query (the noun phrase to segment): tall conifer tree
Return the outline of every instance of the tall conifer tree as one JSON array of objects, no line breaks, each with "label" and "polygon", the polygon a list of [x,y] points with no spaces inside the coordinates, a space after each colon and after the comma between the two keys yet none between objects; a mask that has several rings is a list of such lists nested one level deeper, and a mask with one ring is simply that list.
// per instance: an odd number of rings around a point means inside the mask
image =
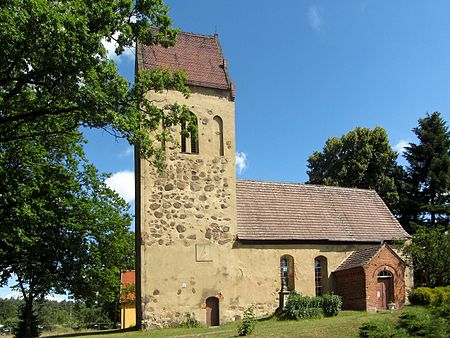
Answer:
[{"label": "tall conifer tree", "polygon": [[439,225],[448,226],[450,181],[450,158],[449,154],[450,144],[450,135],[446,123],[438,111],[421,119],[419,119],[419,126],[413,129],[419,141],[417,144],[411,143],[406,149],[404,156],[408,162],[407,175],[405,182],[405,192],[402,198],[402,217],[405,224],[411,232],[414,227],[411,222],[432,227]]},{"label": "tall conifer tree", "polygon": [[418,138],[418,144],[412,143],[406,149],[404,156],[409,163],[404,181],[403,189],[400,193],[400,212],[403,225],[413,236],[412,244],[406,247],[406,251],[413,256],[414,275],[416,285],[436,286],[447,285],[450,281],[448,251],[450,247],[449,223],[450,161],[449,153],[450,145],[450,134],[445,121],[437,111],[418,120],[418,126],[412,130]]}]

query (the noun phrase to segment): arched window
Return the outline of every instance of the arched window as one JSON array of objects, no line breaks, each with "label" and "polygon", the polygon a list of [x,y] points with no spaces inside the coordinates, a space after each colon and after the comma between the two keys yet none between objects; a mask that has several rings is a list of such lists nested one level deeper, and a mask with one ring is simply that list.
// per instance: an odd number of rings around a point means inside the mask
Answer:
[{"label": "arched window", "polygon": [[216,116],[212,119],[215,121],[215,127],[216,139],[215,146],[217,147],[219,156],[224,156],[224,150],[223,131],[223,123],[222,119],[218,116]]},{"label": "arched window", "polygon": [[316,296],[320,296],[324,294],[324,286],[328,276],[327,269],[327,261],[326,257],[322,256],[317,256],[314,261],[315,277],[315,290]]},{"label": "arched window", "polygon": [[392,273],[390,271],[386,270],[383,270],[379,272],[378,277],[379,278],[392,278]]},{"label": "arched window", "polygon": [[295,290],[295,285],[294,260],[292,256],[288,255],[285,255],[280,258],[280,272],[282,289],[286,290],[291,291]]},{"label": "arched window", "polygon": [[191,113],[190,118],[189,125],[186,121],[182,121],[181,126],[181,152],[186,153],[190,153],[197,154],[199,153],[198,134],[198,122],[195,114]]}]

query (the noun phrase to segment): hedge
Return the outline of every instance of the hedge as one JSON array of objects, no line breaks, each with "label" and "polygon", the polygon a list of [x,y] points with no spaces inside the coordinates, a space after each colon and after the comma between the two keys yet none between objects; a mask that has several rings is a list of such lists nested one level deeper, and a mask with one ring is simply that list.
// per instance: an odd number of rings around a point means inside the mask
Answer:
[{"label": "hedge", "polygon": [[424,287],[420,287],[413,289],[410,293],[408,297],[409,301],[414,305],[426,305],[439,306],[443,304],[450,303],[450,286],[446,286],[444,287],[438,287],[434,288]]}]

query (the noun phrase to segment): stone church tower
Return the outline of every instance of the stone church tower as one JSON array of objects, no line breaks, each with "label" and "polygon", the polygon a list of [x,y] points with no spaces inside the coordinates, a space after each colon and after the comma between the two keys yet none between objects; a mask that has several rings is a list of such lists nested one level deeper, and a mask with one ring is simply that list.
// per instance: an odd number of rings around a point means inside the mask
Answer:
[{"label": "stone church tower", "polygon": [[151,99],[161,106],[170,103],[186,104],[197,120],[198,137],[182,137],[180,127],[171,130],[172,143],[166,145],[166,170],[160,175],[148,161],[141,159],[136,160],[137,198],[136,216],[138,239],[137,243],[138,263],[140,267],[137,272],[138,320],[144,327],[163,326],[182,320],[186,312],[194,312],[197,318],[206,316],[201,312],[210,311],[210,325],[219,320],[216,303],[221,300],[222,285],[231,277],[226,265],[236,234],[235,114],[234,88],[228,74],[227,63],[223,56],[217,35],[207,36],[180,32],[176,46],[167,49],[157,46],[137,45],[138,69],[150,69],[154,67],[167,67],[186,70],[191,96],[186,100],[181,93],[169,90],[161,94],[150,93]]}]

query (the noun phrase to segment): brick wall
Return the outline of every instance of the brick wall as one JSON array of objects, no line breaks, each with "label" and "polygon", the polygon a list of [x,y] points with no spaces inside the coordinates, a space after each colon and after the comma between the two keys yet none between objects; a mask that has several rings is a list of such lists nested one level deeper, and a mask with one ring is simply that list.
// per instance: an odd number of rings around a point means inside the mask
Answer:
[{"label": "brick wall", "polygon": [[405,283],[404,279],[405,269],[405,265],[393,251],[387,247],[384,247],[369,263],[365,268],[365,276],[367,303],[367,310],[376,310],[378,305],[378,299],[380,295],[378,293],[378,275],[381,271],[386,270],[392,274],[393,278],[393,296],[396,304],[396,308],[402,307],[405,303]]},{"label": "brick wall", "polygon": [[397,308],[402,307],[405,303],[405,263],[388,247],[383,247],[370,261],[366,266],[353,268],[334,272],[335,284],[336,293],[343,297],[343,309],[362,310],[374,311],[382,309],[379,300],[381,296],[379,287],[378,274],[383,271],[388,271],[392,274],[393,298]]},{"label": "brick wall", "polygon": [[366,291],[365,284],[364,271],[362,267],[358,267],[356,268],[334,272],[336,287],[336,293],[343,297],[343,310],[365,310],[366,308],[365,299],[366,301]]}]

